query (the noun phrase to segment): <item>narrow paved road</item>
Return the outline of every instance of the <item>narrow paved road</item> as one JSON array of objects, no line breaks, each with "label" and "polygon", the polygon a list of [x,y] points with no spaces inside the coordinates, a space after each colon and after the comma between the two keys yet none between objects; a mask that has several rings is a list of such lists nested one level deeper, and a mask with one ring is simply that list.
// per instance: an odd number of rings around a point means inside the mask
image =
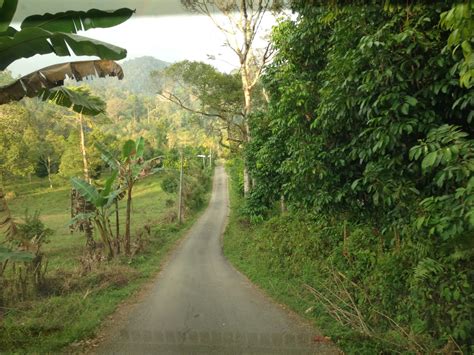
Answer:
[{"label": "narrow paved road", "polygon": [[97,353],[110,354],[285,354],[333,354],[338,353],[334,347],[326,343],[315,343],[311,340],[317,333],[304,322],[287,312],[264,296],[227,262],[223,255],[221,245],[221,236],[225,228],[229,205],[226,174],[222,167],[217,167],[214,179],[212,195],[209,207],[192,228],[185,240],[175,252],[156,281],[149,296],[131,312],[128,322],[98,349]]}]

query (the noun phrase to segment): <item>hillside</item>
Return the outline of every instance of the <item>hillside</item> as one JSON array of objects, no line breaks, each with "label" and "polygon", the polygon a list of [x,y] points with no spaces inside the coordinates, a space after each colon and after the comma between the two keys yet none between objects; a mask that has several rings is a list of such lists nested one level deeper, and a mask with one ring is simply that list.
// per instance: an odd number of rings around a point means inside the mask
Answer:
[{"label": "hillside", "polygon": [[[151,96],[155,94],[158,90],[160,83],[159,79],[150,80],[150,76],[153,71],[159,70],[164,68],[170,64],[150,56],[145,56],[137,58],[131,59],[124,61],[121,65],[124,71],[125,76],[123,80],[119,81],[115,78],[107,78],[99,80],[95,79],[84,80],[94,91],[99,92],[108,97],[111,96],[115,96],[113,92],[129,92],[135,94],[149,95]],[[71,82],[67,85],[74,85],[75,83]]]}]

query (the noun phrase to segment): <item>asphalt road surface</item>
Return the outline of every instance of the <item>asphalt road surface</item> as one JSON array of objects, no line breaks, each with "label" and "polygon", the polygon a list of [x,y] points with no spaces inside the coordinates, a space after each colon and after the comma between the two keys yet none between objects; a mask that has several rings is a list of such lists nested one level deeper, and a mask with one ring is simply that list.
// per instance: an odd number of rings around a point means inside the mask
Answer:
[{"label": "asphalt road surface", "polygon": [[126,323],[119,327],[116,332],[97,349],[97,353],[106,354],[338,354],[337,350],[331,343],[315,342],[316,330],[266,297],[242,275],[227,262],[222,253],[221,236],[224,231],[229,210],[229,204],[226,173],[222,167],[217,167],[214,178],[211,201],[206,211],[191,229],[183,243],[177,248],[167,264],[156,280],[149,295],[132,311]]}]

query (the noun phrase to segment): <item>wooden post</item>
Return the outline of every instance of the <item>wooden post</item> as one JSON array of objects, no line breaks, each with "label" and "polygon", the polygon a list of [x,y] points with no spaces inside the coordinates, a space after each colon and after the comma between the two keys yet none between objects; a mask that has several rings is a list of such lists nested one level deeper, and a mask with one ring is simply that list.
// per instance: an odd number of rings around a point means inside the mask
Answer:
[{"label": "wooden post", "polygon": [[181,225],[182,221],[182,216],[183,192],[183,154],[182,152],[180,153],[181,157],[180,172],[179,193],[178,210],[178,221]]}]

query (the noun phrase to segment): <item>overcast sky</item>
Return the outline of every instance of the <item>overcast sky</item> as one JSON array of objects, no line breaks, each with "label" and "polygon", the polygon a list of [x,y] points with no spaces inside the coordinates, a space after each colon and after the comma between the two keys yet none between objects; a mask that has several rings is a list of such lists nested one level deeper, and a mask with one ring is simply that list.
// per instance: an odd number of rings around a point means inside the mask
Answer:
[{"label": "overcast sky", "polygon": [[[228,71],[237,68],[238,64],[236,56],[230,49],[223,46],[225,38],[208,17],[188,14],[182,7],[179,0],[144,0],[140,1],[120,0],[110,1],[106,0],[98,1],[85,0],[72,2],[64,0],[20,0],[15,20],[18,24],[27,15],[49,12],[58,12],[70,9],[81,10],[87,10],[91,8],[108,9],[115,9],[126,6],[137,10],[136,14],[129,20],[118,26],[106,29],[93,29],[79,34],[104,41],[128,49],[127,59],[148,55],[169,62],[179,61],[184,59],[205,61],[216,66],[219,70]],[[74,60],[83,60],[89,57],[58,57],[54,55],[43,55],[17,61],[7,68],[15,75],[23,75],[49,65]],[[273,24],[273,20],[268,18],[264,25],[267,29]],[[216,60],[209,60],[208,55],[215,56]]]}]

